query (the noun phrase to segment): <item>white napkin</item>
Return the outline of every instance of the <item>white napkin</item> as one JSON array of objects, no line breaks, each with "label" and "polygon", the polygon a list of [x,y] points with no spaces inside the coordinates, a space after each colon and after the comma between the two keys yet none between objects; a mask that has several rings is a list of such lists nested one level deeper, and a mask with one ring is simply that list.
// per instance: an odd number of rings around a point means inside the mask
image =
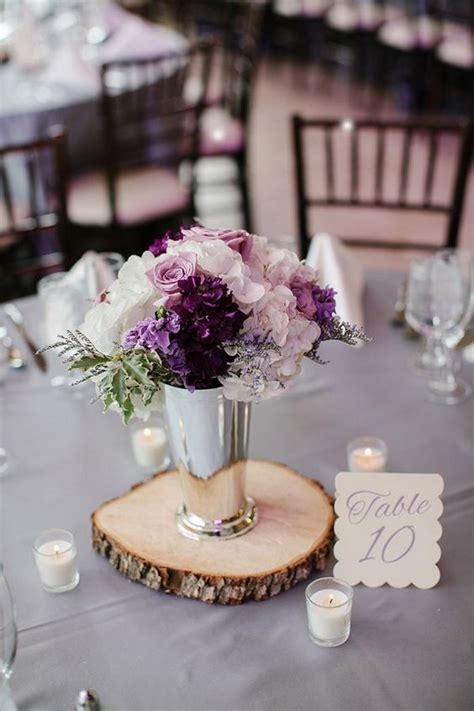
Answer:
[{"label": "white napkin", "polygon": [[70,45],[62,45],[53,56],[48,66],[42,74],[40,79],[45,83],[65,86],[70,89],[95,94],[100,90],[100,79],[98,69],[84,60],[78,48]]},{"label": "white napkin", "polygon": [[106,62],[124,58],[135,59],[164,55],[185,50],[189,44],[184,37],[173,29],[147,22],[133,15],[128,15],[108,40],[98,47],[100,62]]},{"label": "white napkin", "polygon": [[364,278],[362,266],[347,247],[338,238],[325,233],[318,233],[312,239],[306,262],[310,266],[318,271],[320,284],[324,286],[329,285],[336,290],[336,310],[341,319],[357,325],[363,327],[364,323],[362,297],[363,299]]},{"label": "white napkin", "polygon": [[34,69],[41,65],[44,59],[46,49],[43,40],[41,30],[33,14],[27,6],[23,10],[20,22],[13,34],[10,50],[13,61],[17,66],[26,71]]},{"label": "white napkin", "polygon": [[77,289],[83,295],[86,300],[94,301],[99,294],[110,286],[115,278],[112,270],[99,254],[93,251],[89,251],[84,253],[80,259],[75,263],[64,278],[64,283]]}]

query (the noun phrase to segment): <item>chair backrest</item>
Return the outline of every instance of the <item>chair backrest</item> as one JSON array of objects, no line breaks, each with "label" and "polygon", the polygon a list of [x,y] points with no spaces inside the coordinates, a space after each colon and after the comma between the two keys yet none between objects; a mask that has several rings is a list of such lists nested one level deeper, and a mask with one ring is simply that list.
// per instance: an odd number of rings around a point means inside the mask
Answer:
[{"label": "chair backrest", "polygon": [[[0,148],[0,279],[4,282],[24,279],[33,283],[39,274],[53,271],[63,264],[64,228],[66,217],[66,190],[64,136],[56,127],[48,137],[28,143],[8,145]],[[40,235],[45,239],[40,251],[44,254],[39,254],[35,238]]]},{"label": "chair backrest", "polygon": [[[444,244],[413,243],[344,238],[351,245],[366,247],[432,249],[456,247],[466,185],[472,155],[473,125],[469,120],[442,122],[357,120],[353,119],[306,119],[294,114],[292,118],[292,129],[300,250],[303,257],[309,248],[311,232],[309,213],[312,208],[376,208],[386,210],[407,210],[445,215],[448,223]],[[445,201],[440,200],[433,186],[443,166],[440,157],[442,139],[450,142],[447,148],[454,165]],[[310,196],[308,166],[310,162],[318,168],[318,182],[323,184],[315,196]],[[399,156],[388,157],[390,142],[396,137]],[[372,139],[372,150],[362,152],[360,142],[368,137]],[[309,150],[307,142],[311,133],[313,151]]]},{"label": "chair backrest", "polygon": [[116,182],[119,172],[124,168],[148,164],[177,167],[185,157],[193,160],[198,156],[199,136],[199,119],[204,106],[214,47],[213,42],[200,42],[185,51],[147,59],[112,61],[101,66],[102,99],[101,103],[105,153],[105,165],[112,222],[116,223]]},{"label": "chair backrest", "polygon": [[267,0],[187,0],[190,31],[198,35],[211,36],[219,42],[219,49],[216,54],[215,71],[211,80],[211,92],[217,95],[221,104],[229,111],[231,115],[245,123],[248,115],[252,82],[254,76],[266,9],[268,4]]},{"label": "chair backrest", "polygon": [[256,70],[266,4],[261,2],[229,2],[229,10],[228,23],[222,41],[224,50],[222,62],[222,103],[234,117],[238,118],[245,124],[247,120],[250,106],[251,91]]}]

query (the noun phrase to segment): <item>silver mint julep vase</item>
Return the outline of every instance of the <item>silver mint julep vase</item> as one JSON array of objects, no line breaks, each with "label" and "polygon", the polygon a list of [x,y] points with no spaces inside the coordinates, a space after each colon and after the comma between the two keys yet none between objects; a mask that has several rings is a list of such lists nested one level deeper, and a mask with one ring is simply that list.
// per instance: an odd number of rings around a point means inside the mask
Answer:
[{"label": "silver mint julep vase", "polygon": [[164,385],[165,392],[169,442],[178,471],[183,495],[183,502],[177,510],[176,519],[178,530],[187,537],[198,540],[214,538],[231,538],[242,535],[248,531],[256,524],[258,515],[257,508],[253,500],[245,495],[245,479],[250,420],[250,403],[235,402],[224,398],[221,387],[190,392],[185,389]]}]

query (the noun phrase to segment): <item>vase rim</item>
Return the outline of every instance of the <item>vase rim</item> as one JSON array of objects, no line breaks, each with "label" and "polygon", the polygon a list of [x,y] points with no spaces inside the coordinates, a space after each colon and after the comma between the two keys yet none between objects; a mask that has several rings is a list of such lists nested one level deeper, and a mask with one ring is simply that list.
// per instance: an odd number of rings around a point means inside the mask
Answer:
[{"label": "vase rim", "polygon": [[202,399],[214,398],[218,396],[223,396],[223,386],[219,386],[205,389],[196,389],[192,392],[185,388],[166,384],[164,384],[165,392],[171,391],[174,397],[185,399],[193,398],[197,400]]}]

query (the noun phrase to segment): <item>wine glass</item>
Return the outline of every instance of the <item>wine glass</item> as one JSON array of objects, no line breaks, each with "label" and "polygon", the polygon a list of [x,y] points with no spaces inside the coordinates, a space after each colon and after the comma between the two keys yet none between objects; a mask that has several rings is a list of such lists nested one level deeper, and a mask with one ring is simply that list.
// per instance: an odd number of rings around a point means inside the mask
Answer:
[{"label": "wine glass", "polygon": [[12,668],[16,653],[17,645],[17,631],[15,619],[15,614],[13,602],[2,564],[0,562],[0,686],[8,681],[12,673]]},{"label": "wine glass", "polygon": [[463,335],[471,313],[471,298],[473,279],[473,257],[472,253],[455,250],[443,250],[430,258],[416,262],[411,266],[408,280],[406,318],[409,324],[417,331],[426,337],[439,339],[442,345],[444,356],[444,363],[434,372],[429,384],[429,394],[431,399],[444,404],[456,404],[471,395],[471,387],[456,376],[453,349]]}]

